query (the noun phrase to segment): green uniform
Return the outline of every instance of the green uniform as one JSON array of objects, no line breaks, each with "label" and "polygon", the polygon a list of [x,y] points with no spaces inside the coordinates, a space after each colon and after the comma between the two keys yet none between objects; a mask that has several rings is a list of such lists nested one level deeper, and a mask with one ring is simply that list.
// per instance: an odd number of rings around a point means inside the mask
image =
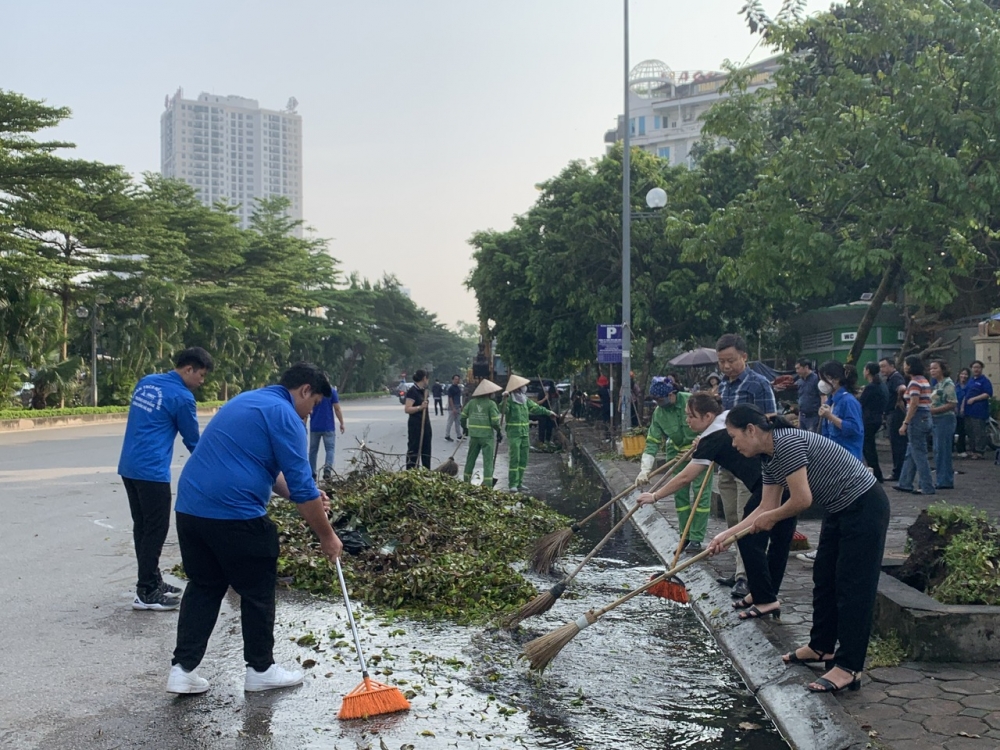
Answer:
[{"label": "green uniform", "polygon": [[469,443],[464,472],[464,477],[467,482],[471,481],[472,474],[479,452],[483,452],[483,486],[492,486],[494,466],[494,432],[499,436],[500,426],[500,415],[496,402],[487,395],[469,399],[461,413],[460,423],[463,430],[469,430]]},{"label": "green uniform", "polygon": [[[687,401],[690,394],[678,391],[675,405],[656,406],[646,438],[646,447],[644,453],[654,456],[664,447],[668,461],[689,449],[697,435],[687,424],[685,415]],[[710,477],[695,513],[695,518],[692,522],[688,538],[692,541],[703,542],[706,534],[711,504],[712,481]],[[673,495],[681,532],[685,526],[691,511],[692,495],[696,498],[705,475],[699,475],[691,485],[686,486]],[[671,472],[676,474],[685,468],[689,462],[682,462]]]},{"label": "green uniform", "polygon": [[525,404],[518,404],[509,396],[502,402],[501,410],[506,420],[506,432],[508,443],[509,467],[509,488],[513,489],[521,487],[525,470],[528,462],[529,450],[529,441],[530,415],[544,416],[556,416],[553,412],[541,406],[531,398],[527,398]]}]

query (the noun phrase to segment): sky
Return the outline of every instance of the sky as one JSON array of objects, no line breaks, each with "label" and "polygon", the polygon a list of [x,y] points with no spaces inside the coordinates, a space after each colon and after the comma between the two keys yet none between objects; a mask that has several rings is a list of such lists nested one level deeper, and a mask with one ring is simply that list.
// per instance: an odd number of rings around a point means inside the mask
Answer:
[{"label": "sky", "polygon": [[[351,0],[174,0],[169,3],[102,0],[14,0],[5,4],[0,87],[73,110],[72,118],[45,135],[76,143],[75,156],[121,165],[134,174],[159,170],[160,117],[165,96],[182,87],[187,99],[204,92],[257,99],[263,108],[280,109],[294,96],[303,120],[304,217],[346,272],[374,279],[394,273],[415,301],[447,325],[478,319],[474,297],[463,285],[473,265],[469,236],[482,229],[504,230],[537,199],[536,184],[558,173],[570,160],[595,158],[604,153],[603,137],[622,109],[623,67],[622,1],[616,0]],[[754,61],[770,54],[746,28],[738,12],[746,0],[630,0],[630,62],[659,58],[675,70],[720,70],[723,61]],[[808,0],[809,12],[826,8],[830,1]],[[774,14],[781,0],[764,0],[764,8]]]}]

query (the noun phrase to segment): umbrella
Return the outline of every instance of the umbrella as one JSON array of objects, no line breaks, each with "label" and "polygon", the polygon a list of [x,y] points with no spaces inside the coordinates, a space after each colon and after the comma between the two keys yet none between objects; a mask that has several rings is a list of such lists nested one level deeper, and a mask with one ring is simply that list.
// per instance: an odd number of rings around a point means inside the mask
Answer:
[{"label": "umbrella", "polygon": [[670,360],[669,364],[673,366],[686,367],[691,367],[715,364],[718,362],[718,357],[715,349],[705,347],[701,347],[684,353]]}]

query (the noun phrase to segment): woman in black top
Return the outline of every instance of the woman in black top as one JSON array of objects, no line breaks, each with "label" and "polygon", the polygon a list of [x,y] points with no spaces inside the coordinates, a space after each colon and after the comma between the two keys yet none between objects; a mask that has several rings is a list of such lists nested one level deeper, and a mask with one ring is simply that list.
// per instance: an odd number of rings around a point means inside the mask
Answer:
[{"label": "woman in black top", "polygon": [[[760,504],[762,495],[761,461],[759,456],[744,456],[734,448],[732,440],[726,431],[725,418],[728,412],[723,412],[719,400],[706,391],[690,395],[686,407],[686,420],[689,427],[700,436],[692,459],[684,469],[654,493],[643,493],[638,499],[638,503],[647,504],[668,496],[695,481],[699,474],[712,462],[734,474],[750,490],[751,495],[744,509],[744,517],[752,513]],[[733,603],[734,609],[747,610],[738,616],[743,620],[769,616],[778,619],[781,606],[777,596],[785,571],[791,542],[797,520],[794,515],[777,523],[768,533],[746,536],[738,544],[745,568],[750,595]]]},{"label": "woman in black top", "polygon": [[[829,669],[824,676],[806,685],[812,692],[836,692],[844,688],[858,690],[870,635],[872,616],[889,518],[889,503],[880,485],[861,461],[825,437],[793,428],[781,418],[767,416],[756,406],[744,404],[729,411],[725,425],[735,447],[745,456],[760,456],[764,489],[760,506],[736,526],[714,538],[708,548],[715,554],[722,551],[733,534],[747,528],[756,533],[770,530],[777,523],[800,512],[815,503],[828,511],[822,525],[813,572],[813,622],[808,645],[782,657],[786,663],[827,662]],[[784,504],[780,503],[781,487],[788,489],[792,497]]]},{"label": "woman in black top", "polygon": [[882,425],[889,398],[888,390],[880,378],[880,370],[878,364],[874,362],[870,362],[865,365],[864,372],[867,383],[862,392],[859,399],[861,405],[864,430],[863,449],[863,456],[878,482],[883,482],[884,478],[879,463],[875,440],[876,434]]}]

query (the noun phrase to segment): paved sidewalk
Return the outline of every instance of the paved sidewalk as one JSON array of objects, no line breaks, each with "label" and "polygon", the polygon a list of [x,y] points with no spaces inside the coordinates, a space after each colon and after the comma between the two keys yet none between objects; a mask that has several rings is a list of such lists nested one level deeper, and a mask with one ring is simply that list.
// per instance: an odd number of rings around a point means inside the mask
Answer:
[{"label": "paved sidewalk", "polygon": [[[897,667],[874,669],[865,673],[862,690],[835,696],[843,708],[871,738],[871,747],[895,750],[928,750],[942,747],[946,750],[995,750],[1000,747],[1000,663],[956,664],[906,662]],[[996,519],[1000,510],[1000,493],[995,492],[1000,470],[990,461],[956,461],[956,468],[963,473],[956,477],[957,490],[930,498],[894,492],[885,484],[893,510],[886,545],[886,556],[905,558],[906,530],[914,521],[922,508],[934,501],[977,505]],[[782,614],[779,624],[769,619],[757,623],[766,637],[784,653],[808,642],[812,611],[812,566],[797,559],[792,553],[780,594]],[[602,453],[601,468],[615,493],[630,485],[640,468],[637,462],[604,458],[609,449],[588,426],[573,424],[574,439],[592,455]],[[732,574],[734,565],[733,555],[724,554],[707,563],[719,577]],[[799,520],[798,529],[814,544],[819,534],[820,520]],[[656,503],[656,509],[676,528],[677,522],[671,498]],[[712,517],[709,524],[709,537],[725,530],[724,520]],[[892,466],[887,449],[882,457],[882,466]],[[808,704],[803,704],[803,722],[808,722]]]}]

